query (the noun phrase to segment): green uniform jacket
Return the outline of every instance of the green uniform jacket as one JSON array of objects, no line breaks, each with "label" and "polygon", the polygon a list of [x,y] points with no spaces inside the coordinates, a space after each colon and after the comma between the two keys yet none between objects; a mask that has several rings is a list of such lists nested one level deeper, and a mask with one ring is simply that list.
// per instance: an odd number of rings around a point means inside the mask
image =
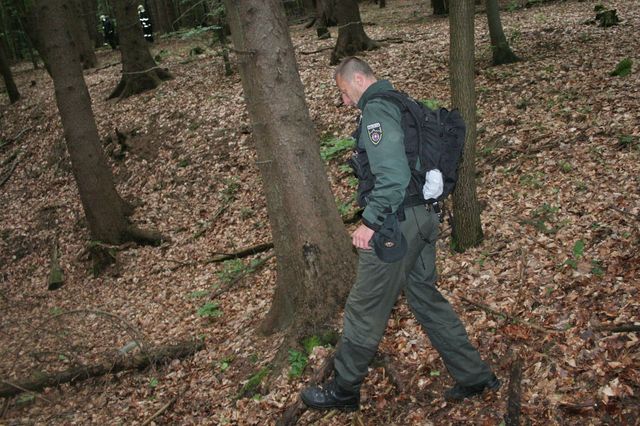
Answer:
[{"label": "green uniform jacket", "polygon": [[373,95],[384,91],[393,90],[392,84],[386,80],[379,80],[370,86],[363,94],[358,103],[358,108],[362,111],[360,136],[357,142],[360,147],[365,149],[369,160],[371,171],[376,179],[374,188],[367,198],[367,204],[363,213],[363,222],[369,227],[378,230],[387,214],[397,211],[405,196],[405,192],[410,180],[411,173],[405,153],[404,138],[404,133],[401,126],[401,113],[397,106],[389,101],[378,99],[369,100]]}]

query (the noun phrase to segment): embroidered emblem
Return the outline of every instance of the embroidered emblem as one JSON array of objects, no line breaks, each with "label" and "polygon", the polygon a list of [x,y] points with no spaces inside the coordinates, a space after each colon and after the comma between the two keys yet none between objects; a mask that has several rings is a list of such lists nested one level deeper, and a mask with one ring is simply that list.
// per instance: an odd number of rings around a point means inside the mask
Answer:
[{"label": "embroidered emblem", "polygon": [[367,126],[367,130],[369,138],[374,145],[377,145],[381,140],[383,135],[381,126],[382,125],[379,122],[368,125]]}]

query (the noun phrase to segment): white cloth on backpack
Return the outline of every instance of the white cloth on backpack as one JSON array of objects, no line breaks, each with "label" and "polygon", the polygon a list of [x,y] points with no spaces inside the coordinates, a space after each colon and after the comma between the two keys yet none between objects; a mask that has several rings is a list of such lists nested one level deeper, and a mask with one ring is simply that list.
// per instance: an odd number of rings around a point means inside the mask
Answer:
[{"label": "white cloth on backpack", "polygon": [[433,169],[426,172],[425,179],[425,183],[423,187],[423,196],[425,200],[434,199],[438,199],[443,192],[443,180],[442,173],[437,169]]}]

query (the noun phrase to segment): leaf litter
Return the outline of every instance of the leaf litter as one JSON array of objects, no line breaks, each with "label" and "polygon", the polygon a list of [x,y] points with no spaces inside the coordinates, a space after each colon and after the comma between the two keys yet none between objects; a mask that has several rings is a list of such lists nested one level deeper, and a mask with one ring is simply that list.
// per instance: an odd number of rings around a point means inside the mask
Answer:
[{"label": "leaf litter", "polygon": [[[248,396],[237,398],[244,384],[270,364],[282,336],[262,336],[257,330],[269,307],[276,275],[274,260],[210,302],[203,296],[221,284],[225,265],[206,261],[216,255],[270,241],[269,223],[238,74],[224,78],[223,62],[213,46],[196,56],[188,55],[195,42],[208,47],[207,38],[186,41],[166,38],[152,48],[176,77],[153,91],[118,102],[104,101],[119,78],[119,65],[85,72],[100,135],[107,153],[118,129],[134,149],[109,157],[120,194],[137,205],[132,221],[143,227],[155,228],[172,239],[158,248],[136,247],[116,252],[117,266],[94,279],[83,256],[89,237],[64,145],[51,82],[44,72],[18,67],[15,76],[23,99],[15,105],[0,104],[0,155],[3,162],[18,150],[23,156],[2,190],[0,257],[0,378],[7,381],[112,359],[122,348],[134,352],[182,340],[203,338],[207,349],[193,356],[141,372],[126,372],[43,390],[36,399],[28,394],[8,400],[0,421],[9,424],[140,424],[173,399],[171,406],[153,421],[157,424],[274,424],[308,379],[310,372],[298,378],[281,371],[267,392],[263,384]],[[502,11],[503,26],[513,49],[524,61],[493,68],[485,16],[476,14],[476,51],[478,114],[477,173],[485,240],[480,246],[458,255],[448,251],[448,224],[444,224],[438,259],[441,289],[460,315],[472,340],[503,381],[501,390],[456,406],[445,402],[441,392],[453,382],[403,300],[395,307],[380,349],[393,363],[397,378],[375,363],[363,388],[362,410],[357,414],[305,412],[298,424],[500,424],[506,411],[509,370],[515,355],[523,358],[522,416],[530,424],[636,424],[640,414],[640,362],[638,333],[599,331],[614,324],[640,324],[640,298],[638,294],[640,193],[640,74],[638,70],[640,7],[636,1],[608,1],[623,21],[610,29],[587,24],[596,2],[554,2],[533,8]],[[418,99],[435,99],[448,106],[448,20],[422,17],[431,12],[420,2],[390,2],[385,10],[366,4],[361,5],[367,33],[374,39],[403,38],[404,43],[388,43],[380,50],[362,54],[379,74]],[[317,41],[314,32],[297,26],[290,27],[310,111],[320,137],[347,137],[357,112],[340,107],[328,61],[330,51],[301,54],[329,46],[336,40]],[[50,246],[57,239],[66,283],[58,292],[46,291]],[[330,181],[338,202],[349,202],[353,190],[337,158],[327,162]],[[609,75],[624,58],[634,59],[631,73],[623,78]],[[310,369],[318,368],[330,351],[318,347],[309,355]],[[118,61],[118,55],[102,49],[97,54],[104,65]],[[216,308],[215,315],[199,316],[197,311],[208,303]]]}]

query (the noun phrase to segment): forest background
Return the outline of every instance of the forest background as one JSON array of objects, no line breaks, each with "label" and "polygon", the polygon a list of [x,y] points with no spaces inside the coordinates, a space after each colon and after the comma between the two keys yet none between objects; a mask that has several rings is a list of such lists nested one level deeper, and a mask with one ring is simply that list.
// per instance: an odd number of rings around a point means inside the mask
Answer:
[{"label": "forest background", "polygon": [[[197,353],[134,372],[122,372],[3,398],[0,422],[11,424],[143,424],[270,424],[276,422],[331,351],[318,338],[290,349],[286,370],[267,374],[283,338],[257,332],[274,296],[275,262],[269,250],[271,235],[239,74],[225,75],[222,48],[209,31],[185,30],[158,37],[151,49],[154,59],[176,77],[151,91],[117,101],[106,100],[120,79],[119,54],[106,46],[97,50],[98,65],[84,72],[100,137],[121,196],[135,203],[134,222],[160,231],[168,239],[157,247],[131,245],[107,247],[117,262],[95,278],[88,258],[96,242],[91,242],[64,141],[50,76],[26,61],[12,66],[21,99],[12,105],[5,95],[0,106],[1,205],[0,286],[0,380],[9,387],[22,379],[131,356],[178,342],[204,341]],[[459,313],[472,339],[506,384],[498,393],[455,406],[443,401],[442,392],[452,381],[402,299],[394,311],[377,360],[363,388],[362,410],[356,414],[304,412],[298,424],[500,424],[508,410],[514,366],[521,362],[521,415],[524,424],[635,424],[639,416],[639,344],[640,300],[638,296],[640,193],[640,80],[638,69],[640,6],[635,0],[606,2],[622,20],[608,29],[593,24],[595,1],[549,2],[522,9],[515,1],[504,5],[501,18],[512,49],[523,61],[494,68],[485,18],[480,7],[476,16],[476,88],[478,112],[477,180],[484,234],[483,244],[459,254],[449,250],[450,226],[445,221],[439,246],[440,288]],[[389,1],[384,9],[366,2],[359,5],[368,36],[383,41],[382,48],[361,54],[379,74],[418,99],[449,105],[448,20],[432,16],[430,8],[421,1]],[[337,204],[345,220],[353,216],[353,181],[342,165],[349,154],[344,141],[352,129],[357,112],[341,106],[328,59],[336,39],[318,40],[315,30],[293,22],[290,30],[305,94]],[[47,291],[53,263],[64,272],[60,289]],[[262,248],[252,256],[223,261],[224,255],[252,247]],[[613,73],[626,58],[631,64],[627,75]],[[234,69],[237,52],[228,52]]]}]

